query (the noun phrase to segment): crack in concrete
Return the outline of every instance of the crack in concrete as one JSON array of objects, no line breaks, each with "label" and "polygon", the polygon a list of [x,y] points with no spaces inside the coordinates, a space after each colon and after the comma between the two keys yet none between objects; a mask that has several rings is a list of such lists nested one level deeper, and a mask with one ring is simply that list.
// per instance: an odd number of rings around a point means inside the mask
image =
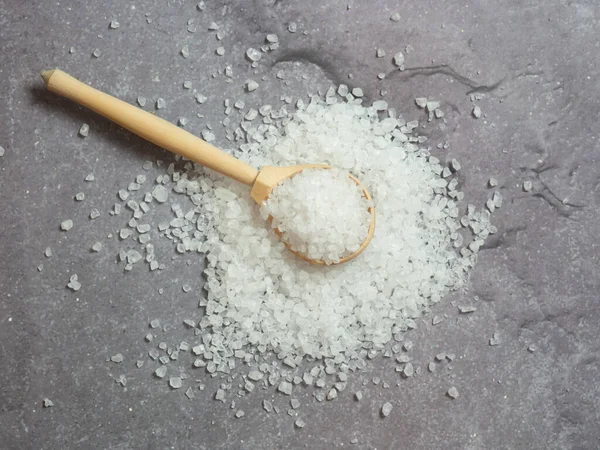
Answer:
[{"label": "crack in concrete", "polygon": [[469,78],[458,73],[450,66],[446,64],[439,64],[441,65],[407,68],[403,71],[394,70],[388,74],[387,79],[399,78],[410,79],[420,75],[427,76],[442,74],[450,76],[471,90],[466,92],[466,95],[477,93],[489,93],[499,88],[504,81],[505,77],[490,85],[479,85]]},{"label": "crack in concrete", "polygon": [[527,229],[526,225],[519,225],[506,229],[502,234],[490,235],[484,243],[480,248],[482,250],[488,250],[503,247],[509,247],[513,243],[506,240],[515,238],[518,233]]}]

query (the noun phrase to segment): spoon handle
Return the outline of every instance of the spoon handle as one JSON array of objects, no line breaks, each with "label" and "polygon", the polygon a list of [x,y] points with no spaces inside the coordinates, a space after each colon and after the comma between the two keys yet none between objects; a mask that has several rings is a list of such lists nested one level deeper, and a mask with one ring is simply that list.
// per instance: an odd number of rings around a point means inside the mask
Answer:
[{"label": "spoon handle", "polygon": [[59,69],[42,72],[42,76],[49,90],[74,101],[90,109],[141,137],[163,148],[207,167],[247,185],[252,186],[258,174],[256,169],[239,160],[177,126],[165,120],[132,105],[93,88],[79,81]]}]

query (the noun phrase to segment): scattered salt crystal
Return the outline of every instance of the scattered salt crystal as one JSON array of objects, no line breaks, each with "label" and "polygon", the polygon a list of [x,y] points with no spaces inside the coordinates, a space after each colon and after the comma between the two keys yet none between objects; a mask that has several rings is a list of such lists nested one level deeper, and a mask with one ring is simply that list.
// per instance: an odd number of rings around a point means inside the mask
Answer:
[{"label": "scattered salt crystal", "polygon": [[399,52],[394,55],[393,60],[394,64],[398,67],[402,67],[404,63],[405,58],[402,52]]},{"label": "scattered salt crystal", "polygon": [[260,51],[257,50],[251,47],[246,50],[246,57],[252,62],[256,62],[260,60],[262,55],[261,55]]},{"label": "scattered salt crystal", "polygon": [[290,395],[292,394],[292,390],[293,388],[291,383],[287,382],[283,381],[285,382],[280,383],[277,389],[280,392],[286,395]]},{"label": "scattered salt crystal", "polygon": [[169,380],[169,386],[174,389],[180,389],[182,386],[182,378],[180,377],[171,377]]},{"label": "scattered salt crystal", "polygon": [[258,111],[255,109],[251,108],[248,112],[244,117],[245,120],[251,121],[255,119],[258,115]]},{"label": "scattered salt crystal", "polygon": [[273,410],[273,406],[272,403],[265,399],[264,401],[263,399],[263,408],[266,412],[270,412]]},{"label": "scattered salt crystal", "polygon": [[256,90],[259,86],[259,85],[256,81],[252,80],[247,80],[245,85],[248,92],[252,92]]},{"label": "scattered salt crystal", "polygon": [[492,202],[493,202],[495,208],[497,209],[501,207],[503,203],[503,198],[499,191],[495,191],[493,194],[492,198]]},{"label": "scattered salt crystal", "polygon": [[85,124],[82,124],[78,132],[81,137],[87,137],[89,133],[89,125],[84,123]]},{"label": "scattered salt crystal", "polygon": [[185,393],[186,397],[189,399],[191,399],[195,397],[192,387],[188,387],[188,388]]},{"label": "scattered salt crystal", "polygon": [[73,274],[70,278],[68,283],[67,286],[69,288],[73,291],[79,291],[82,285],[81,284],[78,280],[78,278],[77,274]]},{"label": "scattered salt crystal", "polygon": [[415,102],[417,106],[421,108],[425,108],[426,107],[428,102],[427,98],[421,97],[417,98],[415,98]]},{"label": "scattered salt crystal", "polygon": [[137,98],[137,102],[140,107],[144,107],[146,104],[146,98],[142,96],[138,96]]},{"label": "scattered salt crystal", "polygon": [[152,195],[155,200],[159,203],[165,203],[168,198],[169,191],[165,187],[161,185],[156,185],[152,191]]},{"label": "scattered salt crystal", "polygon": [[224,402],[225,400],[225,391],[222,389],[218,389],[215,395],[215,400]]},{"label": "scattered salt crystal", "polygon": [[500,336],[498,332],[495,332],[491,338],[490,337],[489,344],[491,346],[496,346],[500,344],[501,342]]},{"label": "scattered salt crystal", "polygon": [[388,104],[386,101],[380,100],[374,101],[372,107],[376,109],[378,111],[382,111],[387,109],[388,108]]},{"label": "scattered salt crystal", "polygon": [[427,111],[431,113],[440,107],[440,103],[435,101],[427,101],[426,106]]},{"label": "scattered salt crystal", "polygon": [[61,221],[60,227],[62,231],[68,231],[72,229],[73,225],[73,221],[69,219],[62,222]]},{"label": "scattered salt crystal", "polygon": [[202,134],[203,139],[208,142],[211,142],[215,140],[215,134],[208,130],[203,130],[201,134]]},{"label": "scattered salt crystal", "polygon": [[455,399],[459,397],[459,393],[457,389],[453,386],[447,392],[447,394],[450,398]]},{"label": "scattered salt crystal", "polygon": [[388,402],[387,402],[383,404],[381,408],[381,415],[384,417],[388,417],[392,410],[393,406]]},{"label": "scattered salt crystal", "polygon": [[402,375],[407,378],[412,377],[414,373],[414,368],[413,364],[409,362],[408,364],[407,362],[403,370]]},{"label": "scattered salt crystal", "polygon": [[328,392],[326,396],[326,399],[330,401],[336,399],[338,395],[338,390],[337,392],[336,388],[331,388]]}]

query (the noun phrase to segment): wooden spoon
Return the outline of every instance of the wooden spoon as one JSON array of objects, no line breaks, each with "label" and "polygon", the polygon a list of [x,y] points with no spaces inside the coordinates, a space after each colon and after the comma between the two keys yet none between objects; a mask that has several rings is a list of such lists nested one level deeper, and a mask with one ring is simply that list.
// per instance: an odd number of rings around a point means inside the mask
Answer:
[{"label": "wooden spoon", "polygon": [[[165,120],[132,105],[93,88],[58,69],[42,71],[41,75],[45,82],[48,90],[70,99],[90,109],[147,140],[163,148],[207,167],[251,187],[251,197],[259,206],[268,198],[273,188],[285,179],[293,176],[308,168],[331,168],[321,164],[308,164],[286,167],[265,166],[260,171],[252,167],[177,126]],[[369,207],[372,219],[367,236],[357,251],[339,260],[336,264],[344,263],[353,259],[365,249],[371,240],[375,230],[375,209]],[[311,259],[291,249],[284,241],[287,248],[300,258],[314,264],[327,264],[323,261]],[[371,200],[370,194],[354,176],[349,176],[360,186],[367,200]],[[281,237],[279,230],[275,229],[276,233]]]}]

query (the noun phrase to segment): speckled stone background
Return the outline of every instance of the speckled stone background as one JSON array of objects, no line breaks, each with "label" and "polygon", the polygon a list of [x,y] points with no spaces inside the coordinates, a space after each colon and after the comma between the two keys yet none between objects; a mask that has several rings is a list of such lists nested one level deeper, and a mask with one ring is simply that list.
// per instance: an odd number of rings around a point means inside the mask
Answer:
[{"label": "speckled stone background", "polygon": [[[7,151],[0,159],[0,447],[4,449],[332,449],[600,449],[599,351],[600,343],[599,223],[600,7],[597,1],[528,0],[436,1],[329,1],[305,0],[207,1],[207,10],[199,12],[192,1],[0,1],[0,144]],[[219,144],[228,147],[222,125],[224,99],[245,98],[246,108],[267,103],[278,105],[281,94],[302,97],[341,82],[363,87],[368,102],[383,97],[406,118],[426,119],[412,99],[420,95],[441,101],[446,123],[435,120],[419,131],[435,143],[448,141],[449,149],[433,151],[443,160],[459,159],[463,166],[460,179],[468,201],[481,206],[492,191],[485,186],[490,175],[497,178],[506,203],[492,218],[500,231],[483,248],[468,290],[444,300],[405,337],[416,343],[411,356],[424,373],[406,380],[399,378],[392,359],[374,359],[372,372],[351,377],[348,389],[334,402],[316,403],[312,389],[297,389],[306,428],[296,430],[286,412],[289,398],[261,389],[236,402],[246,417],[235,419],[233,409],[212,399],[219,382],[186,366],[186,373],[208,385],[191,400],[151,375],[155,365],[146,355],[151,346],[143,341],[150,319],[159,318],[168,328],[165,339],[171,344],[190,337],[180,321],[194,313],[202,290],[203,258],[176,255],[169,242],[155,241],[167,270],[151,273],[141,264],[128,274],[115,262],[120,243],[106,236],[124,226],[127,219],[108,216],[118,190],[132,181],[146,159],[170,161],[172,157],[78,106],[44,91],[38,71],[56,66],[101,89],[133,103],[139,94],[149,98],[148,111],[159,96],[168,102],[159,115],[173,121],[184,115],[195,134],[212,123]],[[249,46],[260,47],[267,32],[279,34],[281,49],[262,56],[256,75],[242,55]],[[411,44],[404,73],[394,69],[390,56]],[[439,363],[434,374],[425,367],[439,351],[457,354],[452,362]],[[209,101],[199,106],[181,83],[188,79]],[[482,118],[474,120],[469,94],[481,94]],[[267,415],[259,406],[263,398],[273,399],[283,412]],[[65,288],[71,273],[77,273],[83,286],[77,294]],[[241,85],[249,76],[260,82],[259,90],[245,95]],[[226,34],[221,44],[207,28],[214,20]],[[388,418],[382,420],[378,410],[387,399],[395,406]],[[59,231],[59,223],[70,217],[76,225],[69,233]],[[90,124],[89,138],[81,139],[76,133],[83,122]],[[390,388],[360,382],[378,375]],[[473,314],[459,314],[455,305],[476,305]],[[120,351],[126,358],[120,365],[105,360]],[[461,393],[455,401],[444,395],[452,385]],[[105,245],[98,255],[88,250],[98,239]],[[217,71],[231,65],[232,83]],[[128,377],[126,390],[114,381],[120,374]],[[92,207],[103,214],[93,222],[87,218]],[[533,192],[524,193],[523,181],[533,180]],[[489,346],[492,333],[498,333],[502,344]],[[188,44],[191,56],[185,60],[178,51]],[[386,58],[374,58],[377,46],[388,52]],[[296,34],[286,31],[291,20],[299,24]],[[446,316],[442,324],[431,325],[433,315]],[[357,403],[351,394],[361,388],[364,399]],[[80,190],[87,196],[83,203],[72,200]],[[44,397],[55,402],[52,408],[41,408]],[[227,49],[223,58],[214,53],[220,44]],[[119,20],[119,29],[108,30],[111,19]],[[393,11],[400,12],[400,22],[388,20]],[[88,172],[96,176],[94,183],[83,182]],[[47,245],[54,251],[51,259],[43,256]],[[138,357],[146,362],[142,369],[134,367]],[[192,292],[184,294],[182,284],[191,284]],[[285,80],[274,77],[283,68]],[[100,58],[90,56],[97,47]]]}]

